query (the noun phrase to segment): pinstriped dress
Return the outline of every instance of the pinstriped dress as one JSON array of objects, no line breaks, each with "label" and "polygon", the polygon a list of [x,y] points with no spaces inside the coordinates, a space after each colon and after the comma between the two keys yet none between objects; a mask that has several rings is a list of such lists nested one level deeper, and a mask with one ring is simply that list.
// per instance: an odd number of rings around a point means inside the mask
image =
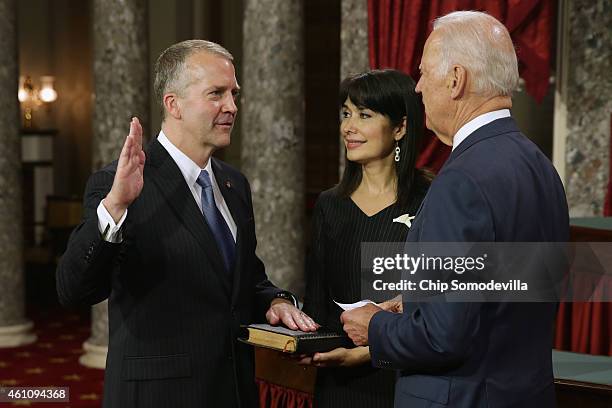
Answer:
[{"label": "pinstriped dress", "polygon": [[[306,264],[306,292],[304,310],[320,324],[331,330],[343,332],[339,317],[342,311],[332,300],[344,303],[351,303],[361,300],[360,265],[360,246],[362,242],[404,242],[409,229],[405,224],[394,223],[393,219],[407,213],[414,216],[426,192],[426,186],[418,190],[407,207],[401,208],[397,202],[368,217],[351,199],[338,196],[335,187],[320,194],[315,207],[313,217],[312,241],[308,252]],[[395,371],[375,369],[369,363],[358,367],[318,368],[315,392],[315,407],[369,407],[393,407]]]}]

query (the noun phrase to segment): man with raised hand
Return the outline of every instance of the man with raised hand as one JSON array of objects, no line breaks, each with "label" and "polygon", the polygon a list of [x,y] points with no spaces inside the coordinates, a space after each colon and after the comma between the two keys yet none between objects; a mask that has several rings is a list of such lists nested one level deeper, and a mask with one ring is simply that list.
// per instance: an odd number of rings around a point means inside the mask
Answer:
[{"label": "man with raised hand", "polygon": [[72,235],[57,272],[57,291],[62,304],[94,304],[109,298],[109,345],[105,377],[104,407],[257,407],[252,348],[236,341],[239,325],[266,320],[272,324],[283,323],[291,329],[316,330],[315,322],[296,308],[294,296],[275,287],[266,277],[264,266],[255,253],[256,239],[250,188],[246,178],[238,171],[212,156],[213,151],[228,145],[237,110],[235,102],[239,90],[230,53],[218,44],[202,40],[189,40],[171,46],[160,55],[155,66],[155,93],[163,112],[162,128],[157,138],[143,151],[143,131],[137,118],[133,119],[118,161],[93,174],[88,182],[84,199],[84,218]]},{"label": "man with raised hand", "polygon": [[[421,76],[415,90],[423,95],[427,127],[435,132],[439,139],[454,150],[433,182],[407,237],[407,246],[419,242],[565,242],[569,240],[569,217],[563,186],[553,166],[535,145],[520,132],[510,113],[511,95],[519,80],[516,54],[508,30],[493,17],[481,12],[461,11],[437,19],[426,43],[420,66]],[[555,407],[555,394],[551,362],[552,329],[556,306],[550,303],[416,302],[404,299],[403,313],[393,314],[371,305],[343,313],[344,329],[357,345],[369,344],[373,363],[382,367],[400,369],[395,396],[395,407]]]}]

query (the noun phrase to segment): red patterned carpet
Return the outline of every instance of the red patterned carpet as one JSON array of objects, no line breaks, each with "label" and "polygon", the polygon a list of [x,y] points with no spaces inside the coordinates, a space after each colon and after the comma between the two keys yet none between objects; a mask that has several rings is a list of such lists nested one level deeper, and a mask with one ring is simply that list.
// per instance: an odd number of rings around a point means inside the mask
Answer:
[{"label": "red patterned carpet", "polygon": [[0,348],[0,387],[69,387],[70,402],[59,403],[22,401],[14,402],[0,402],[0,407],[23,406],[51,408],[96,408],[101,406],[103,383],[103,370],[87,368],[79,364],[78,359],[83,352],[82,345],[90,333],[88,311],[81,314],[56,307],[43,309],[29,314],[34,320],[34,329],[38,338],[36,342],[27,346],[5,349]]}]

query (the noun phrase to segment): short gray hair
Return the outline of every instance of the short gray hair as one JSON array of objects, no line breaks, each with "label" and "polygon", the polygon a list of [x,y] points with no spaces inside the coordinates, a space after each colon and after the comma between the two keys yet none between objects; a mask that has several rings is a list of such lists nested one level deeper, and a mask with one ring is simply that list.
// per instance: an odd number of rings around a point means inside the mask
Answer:
[{"label": "short gray hair", "polygon": [[483,12],[471,11],[457,11],[438,18],[433,23],[433,30],[439,30],[440,38],[440,59],[439,74],[446,75],[453,64],[463,65],[470,74],[473,85],[472,91],[480,94],[498,96],[511,96],[513,91],[518,87],[519,78],[517,57],[508,31],[503,24],[493,17]]},{"label": "short gray hair", "polygon": [[162,52],[155,63],[155,74],[154,87],[155,97],[160,105],[162,114],[162,118],[165,118],[165,112],[163,104],[163,95],[169,92],[175,92],[180,93],[186,85],[183,75],[186,65],[186,61],[189,56],[197,52],[207,52],[225,58],[230,61],[233,61],[233,56],[227,49],[216,43],[209,41],[197,39],[193,39],[177,43],[169,47]]}]

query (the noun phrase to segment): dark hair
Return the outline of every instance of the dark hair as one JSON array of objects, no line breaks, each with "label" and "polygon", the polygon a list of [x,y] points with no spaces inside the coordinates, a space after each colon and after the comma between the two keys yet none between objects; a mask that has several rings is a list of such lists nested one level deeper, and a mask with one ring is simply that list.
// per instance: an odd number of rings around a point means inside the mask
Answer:
[{"label": "dark hair", "polygon": [[[351,76],[341,82],[339,96],[339,107],[343,106],[348,97],[355,106],[366,108],[386,116],[390,121],[393,127],[400,125],[405,116],[406,120],[406,133],[398,143],[400,150],[400,161],[394,162],[397,178],[397,194],[396,201],[402,206],[409,205],[413,190],[420,180],[421,172],[416,169],[415,165],[420,141],[423,131],[423,110],[420,96],[415,91],[415,82],[410,76],[397,70],[387,69],[383,70],[373,70]],[[349,197],[358,187],[362,179],[362,168],[360,164],[347,160],[341,180],[337,191],[340,196]]]}]

